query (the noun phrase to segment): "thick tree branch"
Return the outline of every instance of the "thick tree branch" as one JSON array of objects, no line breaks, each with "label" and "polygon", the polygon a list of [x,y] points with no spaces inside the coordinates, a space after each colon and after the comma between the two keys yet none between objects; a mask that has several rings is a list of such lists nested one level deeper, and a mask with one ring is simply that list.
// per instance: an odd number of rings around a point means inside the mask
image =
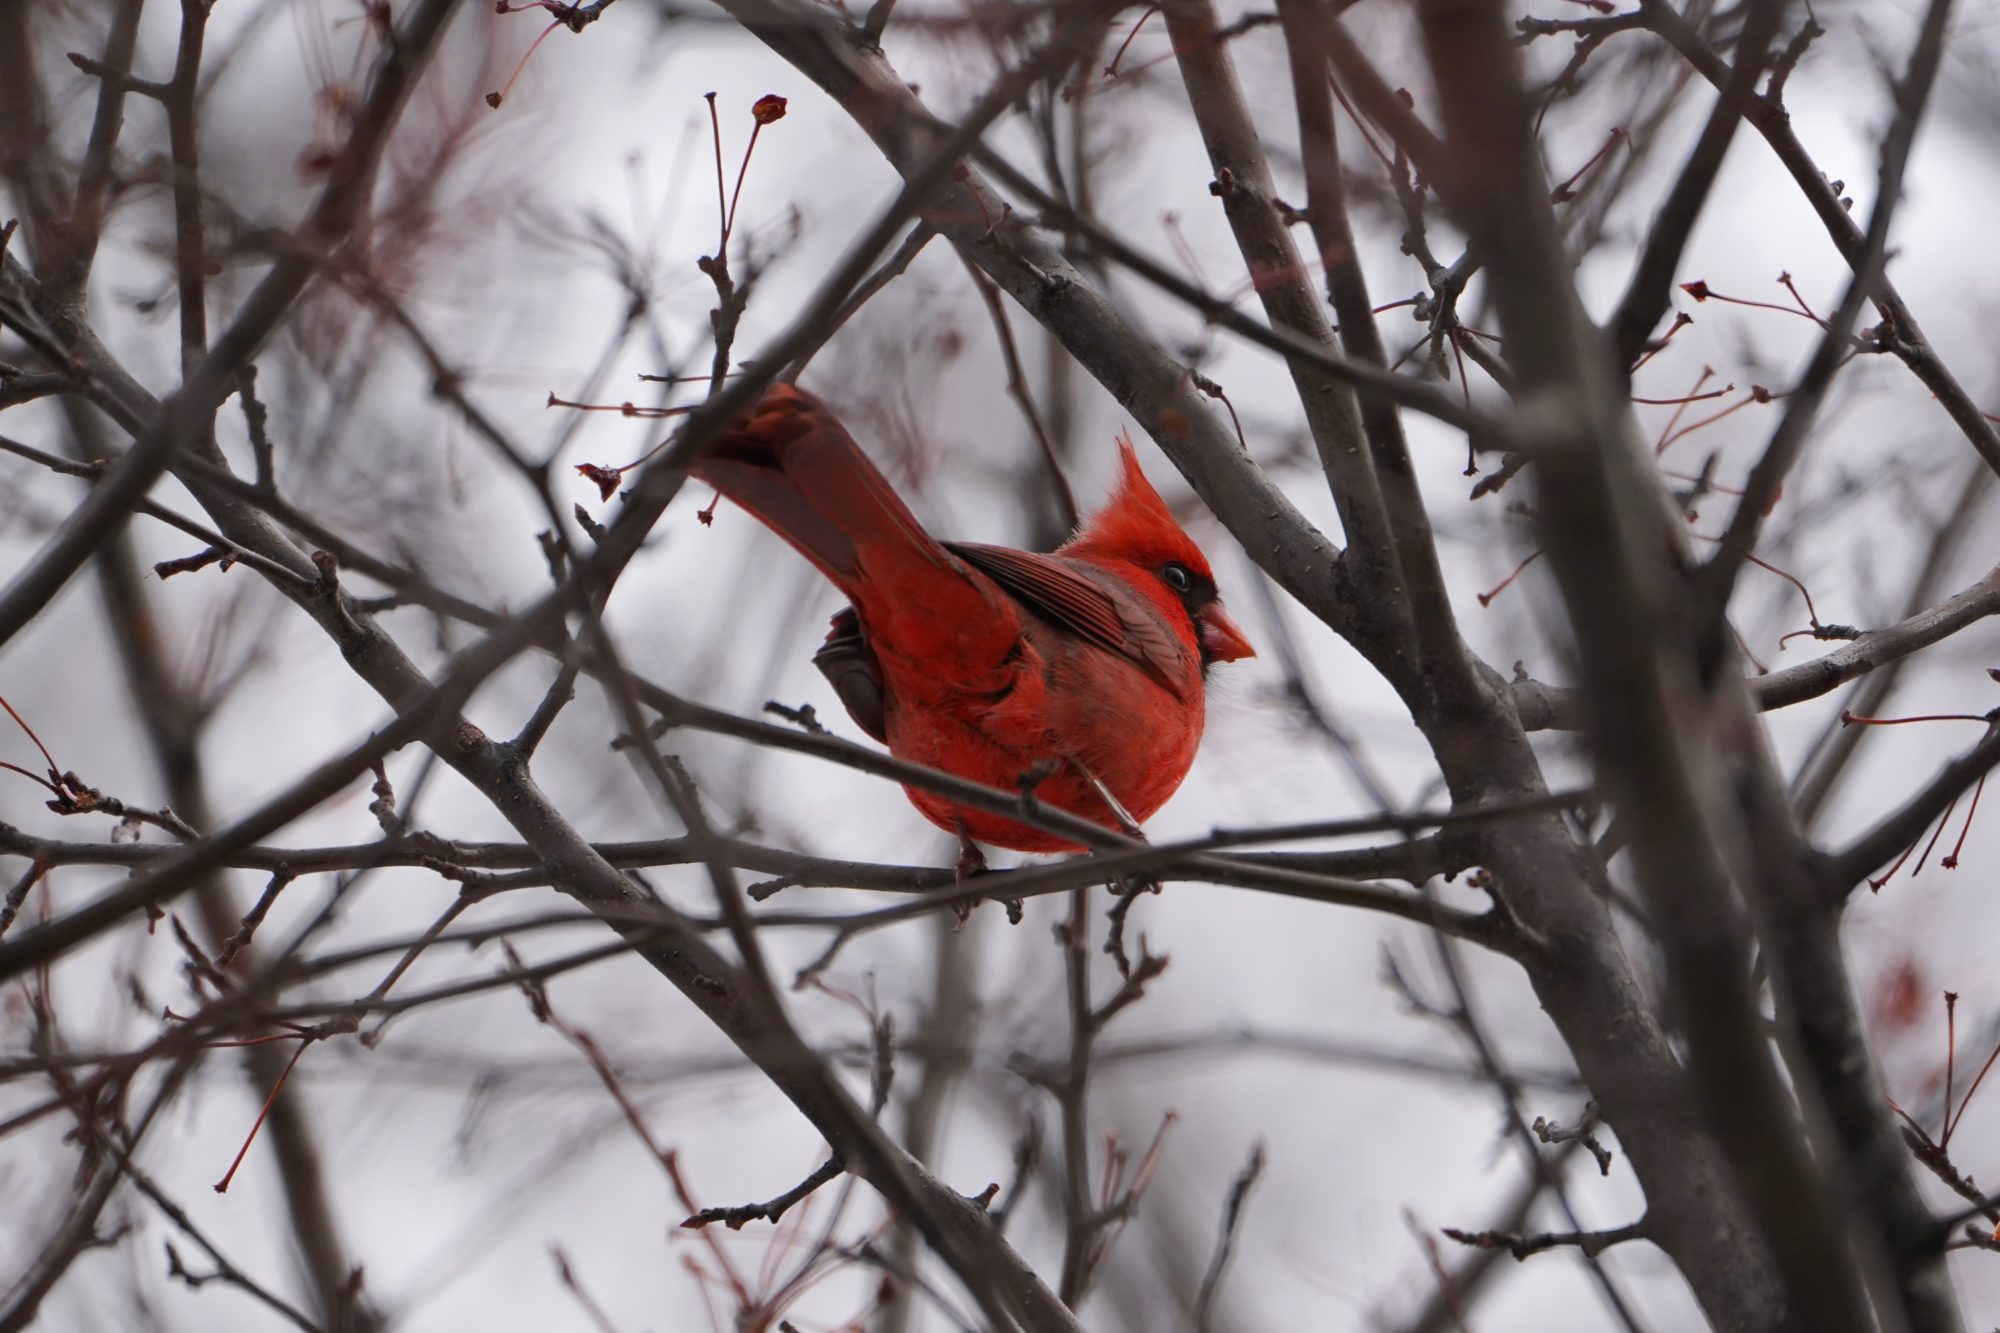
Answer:
[{"label": "thick tree branch", "polygon": [[66,307],[78,303],[88,279],[102,227],[123,120],[129,76],[144,0],[121,0],[113,15],[100,66],[106,69],[68,217],[58,236],[49,238],[59,253],[50,255],[49,285],[58,304]]},{"label": "thick tree branch", "polygon": [[[1503,6],[1487,0],[1426,0],[1419,12],[1451,146],[1439,193],[1484,255],[1523,409],[1559,443],[1540,458],[1537,513],[1565,599],[1586,681],[1586,709],[1597,770],[1622,809],[1635,874],[1651,903],[1667,961],[1674,1015],[1687,1035],[1692,1098],[1727,1159],[1731,1181],[1691,1217],[1648,1182],[1648,1211],[1661,1243],[1688,1274],[1712,1323],[1753,1329],[1774,1322],[1779,1308],[1816,1329],[1860,1331],[1870,1322],[1867,1301],[1853,1273],[1831,1282],[1823,1259],[1846,1240],[1762,1036],[1757,1005],[1747,983],[1746,924],[1716,832],[1726,814],[1713,808],[1708,702],[1695,691],[1673,616],[1685,598],[1673,563],[1678,523],[1634,435],[1613,350],[1587,319],[1574,293],[1511,50]],[[1737,1233],[1721,1254],[1690,1232]]]},{"label": "thick tree branch", "polygon": [[200,79],[207,25],[213,0],[181,0],[182,19],[175,71],[162,99],[167,118],[172,171],[175,230],[175,273],[177,284],[183,373],[193,374],[207,349],[207,282],[209,262],[205,240],[198,126]]}]

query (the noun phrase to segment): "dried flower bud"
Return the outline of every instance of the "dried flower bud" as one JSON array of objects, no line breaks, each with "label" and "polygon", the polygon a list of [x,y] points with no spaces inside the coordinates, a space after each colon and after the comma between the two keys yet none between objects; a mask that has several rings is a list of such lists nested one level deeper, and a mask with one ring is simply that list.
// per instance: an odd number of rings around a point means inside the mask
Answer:
[{"label": "dried flower bud", "polygon": [[616,469],[595,464],[585,463],[576,466],[578,473],[595,483],[599,489],[601,500],[608,501],[617,491],[621,483],[621,473]]}]

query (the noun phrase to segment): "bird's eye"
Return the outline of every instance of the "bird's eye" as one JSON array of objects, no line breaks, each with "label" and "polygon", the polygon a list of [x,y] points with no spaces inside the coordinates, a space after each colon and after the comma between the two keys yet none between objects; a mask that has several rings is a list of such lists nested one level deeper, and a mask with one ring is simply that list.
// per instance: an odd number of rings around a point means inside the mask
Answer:
[{"label": "bird's eye", "polygon": [[1170,589],[1179,594],[1186,594],[1192,588],[1192,577],[1187,567],[1177,562],[1170,562],[1161,569],[1161,577]]}]

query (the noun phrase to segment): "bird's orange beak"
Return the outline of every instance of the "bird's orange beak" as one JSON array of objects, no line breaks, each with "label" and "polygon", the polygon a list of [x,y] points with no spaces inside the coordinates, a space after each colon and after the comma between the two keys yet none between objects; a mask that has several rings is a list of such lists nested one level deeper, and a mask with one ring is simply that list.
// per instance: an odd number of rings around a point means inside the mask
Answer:
[{"label": "bird's orange beak", "polygon": [[1226,662],[1255,657],[1255,651],[1241,630],[1223,609],[1218,601],[1201,609],[1199,632],[1203,652],[1209,661]]}]

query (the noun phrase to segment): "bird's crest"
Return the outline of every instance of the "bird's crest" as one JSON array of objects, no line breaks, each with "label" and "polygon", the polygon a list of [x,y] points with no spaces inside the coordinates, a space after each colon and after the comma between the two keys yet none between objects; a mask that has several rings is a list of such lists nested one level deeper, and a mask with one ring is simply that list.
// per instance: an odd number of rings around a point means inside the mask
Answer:
[{"label": "bird's crest", "polygon": [[1177,561],[1196,574],[1213,579],[1209,565],[1194,541],[1188,536],[1142,470],[1130,433],[1121,430],[1118,440],[1120,477],[1105,504],[1082,524],[1076,537],[1065,548],[1066,553],[1080,556],[1097,555],[1131,561],[1150,568]]}]

